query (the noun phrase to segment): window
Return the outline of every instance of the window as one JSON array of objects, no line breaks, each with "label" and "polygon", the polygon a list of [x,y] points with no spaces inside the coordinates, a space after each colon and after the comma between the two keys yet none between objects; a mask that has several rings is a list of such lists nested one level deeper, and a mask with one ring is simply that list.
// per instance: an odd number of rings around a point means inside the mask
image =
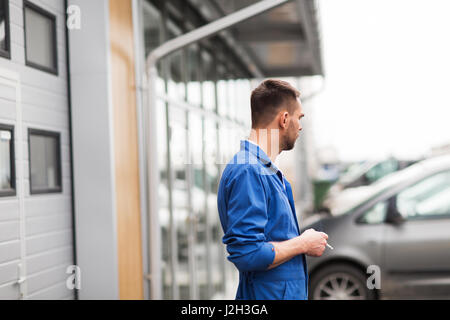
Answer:
[{"label": "window", "polygon": [[214,82],[216,77],[216,65],[213,56],[209,53],[203,49],[201,57],[202,61],[201,63],[203,67],[203,74],[202,81],[203,79],[202,88],[202,93],[203,97],[202,101],[204,108],[209,110],[216,111],[215,88]]},{"label": "window", "polygon": [[395,159],[391,158],[379,163],[372,168],[366,173],[366,177],[370,183],[372,183],[391,173],[396,171],[398,168],[398,161]]},{"label": "window", "polygon": [[387,208],[387,201],[383,201],[377,203],[359,218],[358,221],[359,223],[368,224],[379,224],[384,222],[386,218]]},{"label": "window", "polygon": [[8,0],[0,0],[0,56],[7,57],[5,58],[10,58],[10,42],[9,19],[9,4]]},{"label": "window", "polygon": [[25,45],[26,65],[55,74],[57,74],[57,54],[56,31],[56,17],[50,13],[25,0],[24,3],[24,13]]},{"label": "window", "polygon": [[445,171],[426,178],[402,191],[397,197],[397,210],[407,219],[420,219],[432,217],[450,217],[450,171]]},{"label": "window", "polygon": [[16,194],[15,189],[15,170],[14,166],[15,162],[14,149],[14,130],[12,126],[0,125],[0,196],[13,196]]},{"label": "window", "polygon": [[226,79],[227,76],[225,67],[222,65],[218,65],[217,70],[218,74],[218,78],[217,85],[217,94],[218,112],[220,116],[225,117],[228,115],[228,108],[230,96],[229,98],[228,93],[228,83]]},{"label": "window", "polygon": [[187,90],[188,94],[186,100],[192,105],[197,106],[201,106],[202,102],[202,92],[201,85],[203,64],[201,62],[201,57],[199,47],[196,45],[192,45],[187,48],[187,71],[188,75],[187,84]]},{"label": "window", "polygon": [[29,153],[30,165],[29,169],[30,173],[30,194],[53,193],[62,192],[61,173],[60,138],[60,134],[58,133],[32,129],[29,129]]}]

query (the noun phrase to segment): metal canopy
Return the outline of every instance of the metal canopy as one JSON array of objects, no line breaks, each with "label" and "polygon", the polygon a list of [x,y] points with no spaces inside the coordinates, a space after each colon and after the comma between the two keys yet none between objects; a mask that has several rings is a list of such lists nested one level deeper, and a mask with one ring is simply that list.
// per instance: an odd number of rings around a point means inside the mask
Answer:
[{"label": "metal canopy", "polygon": [[[240,23],[226,31],[223,35],[233,38],[239,47],[243,49],[250,58],[251,64],[249,70],[257,70],[265,77],[324,75],[321,56],[320,35],[318,23],[316,3],[314,0],[296,0]],[[208,21],[213,21],[221,17],[258,2],[258,0],[241,0],[237,1],[225,0],[189,0]]]}]

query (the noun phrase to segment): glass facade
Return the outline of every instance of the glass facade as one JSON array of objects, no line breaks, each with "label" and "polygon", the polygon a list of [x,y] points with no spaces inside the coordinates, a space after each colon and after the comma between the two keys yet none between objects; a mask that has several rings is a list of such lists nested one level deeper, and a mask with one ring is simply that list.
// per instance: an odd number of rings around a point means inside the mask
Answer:
[{"label": "glass facade", "polygon": [[[249,81],[239,79],[242,75],[235,72],[239,67],[233,65],[233,61],[213,50],[214,44],[203,41],[172,53],[159,62],[158,69],[160,78],[157,84],[157,105],[151,108],[157,118],[158,164],[160,172],[160,183],[158,187],[159,203],[159,225],[161,237],[161,257],[152,256],[148,259],[161,259],[162,299],[209,299],[225,290],[227,269],[234,268],[226,259],[226,252],[222,241],[222,232],[217,209],[217,191],[221,171],[239,147],[239,138],[249,133],[250,125],[249,93],[250,87]],[[142,22],[145,44],[145,56],[158,45],[189,30],[188,23],[182,23],[172,18],[168,10],[166,1],[153,1],[141,0]]]}]

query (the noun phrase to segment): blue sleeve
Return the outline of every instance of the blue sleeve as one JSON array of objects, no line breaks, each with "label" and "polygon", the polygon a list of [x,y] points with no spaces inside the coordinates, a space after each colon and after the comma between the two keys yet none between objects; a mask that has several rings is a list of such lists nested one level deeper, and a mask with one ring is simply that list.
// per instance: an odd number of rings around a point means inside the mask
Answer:
[{"label": "blue sleeve", "polygon": [[273,245],[266,241],[264,231],[268,218],[266,196],[264,190],[262,180],[254,168],[247,167],[230,180],[227,186],[227,223],[226,232],[223,238],[223,243],[226,244],[229,255],[228,259],[241,271],[259,271],[266,270],[273,261],[275,257],[275,253]]}]

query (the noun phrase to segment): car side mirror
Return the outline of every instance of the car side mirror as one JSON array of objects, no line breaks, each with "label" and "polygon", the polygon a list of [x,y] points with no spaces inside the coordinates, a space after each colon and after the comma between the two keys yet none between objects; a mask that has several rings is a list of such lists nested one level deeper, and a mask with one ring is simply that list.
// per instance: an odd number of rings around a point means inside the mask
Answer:
[{"label": "car side mirror", "polygon": [[402,224],[405,220],[405,219],[398,210],[397,207],[396,202],[396,198],[394,197],[389,200],[389,204],[388,205],[386,219],[385,218],[386,223],[392,224],[394,225],[398,225]]}]

